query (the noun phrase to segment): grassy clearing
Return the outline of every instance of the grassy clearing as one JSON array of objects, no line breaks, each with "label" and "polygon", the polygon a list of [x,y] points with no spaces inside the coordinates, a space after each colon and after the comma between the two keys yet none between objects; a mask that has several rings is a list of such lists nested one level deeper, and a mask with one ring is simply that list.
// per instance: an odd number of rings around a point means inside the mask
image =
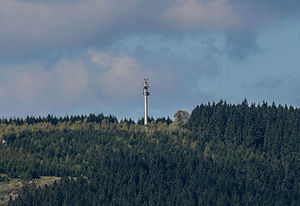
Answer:
[{"label": "grassy clearing", "polygon": [[33,183],[34,182],[37,186],[42,187],[46,185],[47,184],[53,184],[55,180],[56,181],[60,180],[60,178],[59,177],[49,176],[42,176],[39,178],[31,180],[23,180],[16,178],[10,178],[6,175],[4,174],[0,174],[0,206],[2,206],[7,205],[7,201],[8,203],[10,197],[15,198],[18,194],[19,189],[22,187],[25,182]]}]

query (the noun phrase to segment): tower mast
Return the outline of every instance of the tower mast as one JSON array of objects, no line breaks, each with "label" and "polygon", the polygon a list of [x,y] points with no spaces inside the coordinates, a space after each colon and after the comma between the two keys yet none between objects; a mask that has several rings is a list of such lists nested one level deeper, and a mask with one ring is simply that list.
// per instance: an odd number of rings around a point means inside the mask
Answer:
[{"label": "tower mast", "polygon": [[146,78],[145,78],[143,83],[143,87],[144,103],[144,125],[147,125],[148,121],[148,97],[150,93],[148,91],[149,86],[147,81],[149,80]]}]

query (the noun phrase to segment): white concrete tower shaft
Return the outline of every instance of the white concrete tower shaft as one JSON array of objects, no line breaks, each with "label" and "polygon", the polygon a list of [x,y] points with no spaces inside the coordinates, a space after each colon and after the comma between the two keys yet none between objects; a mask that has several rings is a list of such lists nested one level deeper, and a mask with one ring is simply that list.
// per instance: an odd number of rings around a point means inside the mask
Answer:
[{"label": "white concrete tower shaft", "polygon": [[149,86],[147,80],[148,82],[148,79],[144,79],[143,87],[144,103],[144,125],[147,125],[148,121],[148,97],[150,93],[148,91]]}]

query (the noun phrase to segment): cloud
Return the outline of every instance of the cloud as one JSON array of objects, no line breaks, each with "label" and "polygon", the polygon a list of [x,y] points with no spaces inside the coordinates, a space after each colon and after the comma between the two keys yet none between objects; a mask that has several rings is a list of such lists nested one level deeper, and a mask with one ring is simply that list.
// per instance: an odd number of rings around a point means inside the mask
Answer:
[{"label": "cloud", "polygon": [[133,0],[128,0],[129,6],[120,6],[121,1],[96,0],[78,1],[68,1],[64,3],[58,2],[38,2],[13,0],[11,1],[5,0],[0,2],[0,43],[2,48],[0,52],[3,55],[25,55],[29,53],[37,53],[41,51],[45,52],[54,49],[59,49],[72,48],[78,46],[82,46],[100,42],[100,44],[104,44],[118,33],[113,32],[119,30],[124,27],[123,24],[127,27],[130,23],[122,21],[122,16],[126,21],[127,17],[134,8]]},{"label": "cloud", "polygon": [[222,0],[154,0],[150,2],[146,0],[93,0],[45,1],[3,0],[0,3],[0,55],[3,60],[10,58],[26,58],[43,53],[48,53],[52,51],[79,48],[86,48],[97,45],[102,46],[107,45],[116,40],[130,35],[150,33],[157,33],[170,37],[174,37],[201,32],[220,32],[227,36],[229,44],[234,44],[238,46],[242,37],[247,36],[252,40],[252,44],[243,45],[241,49],[245,51],[247,47],[255,48],[255,37],[258,32],[268,26],[286,19],[291,16],[299,16],[300,2],[295,0],[282,1],[278,0],[272,1],[268,0],[252,1]]},{"label": "cloud", "polygon": [[9,71],[5,72],[3,78],[1,82],[1,89],[0,96],[3,101],[6,102],[8,101],[12,103],[20,102],[24,104],[32,104],[43,92],[46,88],[51,78],[51,74],[40,69],[39,65],[31,64],[26,65],[19,65],[14,68],[10,67]]},{"label": "cloud", "polygon": [[144,76],[145,72],[143,66],[139,64],[135,58],[124,54],[120,54],[116,56],[114,56],[110,53],[99,52],[91,50],[86,53],[90,59],[100,70],[98,76],[99,85],[100,89],[104,95],[114,99],[126,101],[126,100],[131,99],[137,94],[137,90],[140,86],[140,82]]},{"label": "cloud", "polygon": [[255,86],[258,88],[256,89],[263,89],[274,90],[279,88],[277,87],[281,87],[284,83],[285,85],[286,79],[287,78],[281,78],[283,77],[278,78],[278,77],[276,78],[268,76],[266,77],[265,77],[259,81],[257,82]]},{"label": "cloud", "polygon": [[56,84],[53,84],[54,88],[57,87],[57,94],[59,99],[68,99],[73,100],[77,98],[82,95],[83,92],[87,89],[88,83],[88,72],[85,65],[83,61],[77,60],[69,60],[63,59],[59,61],[55,67],[54,72],[53,79]]},{"label": "cloud", "polygon": [[266,76],[262,78],[256,82],[253,88],[255,88],[261,96],[263,96],[268,100],[271,102],[275,101],[276,102],[284,104],[290,103],[288,104],[299,105],[300,103],[300,99],[298,93],[298,89],[300,85],[300,81],[298,77],[285,74],[280,76],[275,75],[271,76]]},{"label": "cloud", "polygon": [[[150,81],[151,105],[155,108],[160,108],[153,111],[157,114],[161,114],[161,109],[169,113],[173,113],[176,105],[183,104],[189,104],[201,95],[203,99],[206,94],[198,90],[197,85],[197,79],[203,77],[213,78],[218,72],[213,61],[209,61],[202,57],[198,59],[201,63],[192,61],[186,61],[184,57],[180,58],[176,58],[167,51],[160,53],[160,57],[146,50],[140,50],[140,54],[136,55],[128,53],[124,50],[116,51],[106,50],[88,49],[72,57],[66,57],[60,58],[50,64],[46,62],[26,63],[0,68],[0,70],[5,74],[0,82],[0,97],[6,101],[0,101],[0,111],[6,111],[7,115],[19,114],[23,115],[32,114],[37,115],[51,113],[63,115],[66,113],[83,113],[87,111],[93,111],[93,108],[102,108],[100,112],[104,110],[116,114],[124,115],[124,111],[130,116],[139,114],[138,105],[142,105],[142,85],[143,78],[148,77]],[[174,105],[169,104],[174,101]]]},{"label": "cloud", "polygon": [[226,48],[228,52],[230,58],[239,61],[244,59],[250,54],[255,54],[261,52],[262,50],[257,43],[257,35],[256,33],[248,32],[237,32],[239,33],[232,32],[228,32],[226,36]]},{"label": "cloud", "polygon": [[238,18],[233,11],[232,6],[230,6],[226,0],[199,1],[195,0],[183,0],[179,1],[174,1],[177,3],[170,5],[170,6],[165,13],[164,16],[167,22],[184,30],[209,31],[219,31],[231,27],[240,23]]},{"label": "cloud", "polygon": [[[149,77],[151,85],[151,100],[154,106],[164,111],[175,109],[169,104],[180,105],[190,105],[216,96],[213,92],[207,92],[200,86],[199,81],[204,80],[208,85],[226,70],[230,70],[227,65],[224,70],[221,64],[226,61],[244,60],[251,53],[257,54],[261,49],[257,42],[257,37],[261,32],[278,25],[289,18],[298,19],[300,1],[262,0],[243,1],[237,0],[109,0],[69,0],[65,1],[27,0],[1,0],[0,5],[0,99],[0,110],[10,114],[34,114],[54,112],[78,112],[102,108],[112,113],[121,113],[120,107],[124,105],[135,111],[141,94],[141,82],[144,77]],[[213,35],[221,36],[223,40],[220,45],[215,45]],[[133,38],[126,46],[118,43]],[[260,84],[273,86],[271,80]],[[160,37],[149,41],[151,35]],[[217,90],[218,83],[209,91]],[[208,42],[203,36],[210,37]],[[297,87],[291,86],[293,91]]]}]

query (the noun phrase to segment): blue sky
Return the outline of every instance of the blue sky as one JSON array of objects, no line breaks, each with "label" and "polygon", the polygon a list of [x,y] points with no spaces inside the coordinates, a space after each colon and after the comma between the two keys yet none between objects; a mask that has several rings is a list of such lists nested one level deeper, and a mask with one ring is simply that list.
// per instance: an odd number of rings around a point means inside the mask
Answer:
[{"label": "blue sky", "polygon": [[0,114],[6,117],[23,117],[27,115],[55,115],[101,113],[115,115],[119,118],[130,117],[137,119],[143,115],[143,99],[141,86],[144,77],[148,77],[150,84],[150,115],[155,117],[171,116],[179,109],[191,110],[198,104],[222,100],[232,103],[240,103],[245,97],[250,102],[260,103],[264,101],[271,103],[292,105],[296,107],[300,107],[300,0],[255,0],[249,1],[227,0],[76,0],[55,1],[35,0],[1,0],[0,5]]}]

